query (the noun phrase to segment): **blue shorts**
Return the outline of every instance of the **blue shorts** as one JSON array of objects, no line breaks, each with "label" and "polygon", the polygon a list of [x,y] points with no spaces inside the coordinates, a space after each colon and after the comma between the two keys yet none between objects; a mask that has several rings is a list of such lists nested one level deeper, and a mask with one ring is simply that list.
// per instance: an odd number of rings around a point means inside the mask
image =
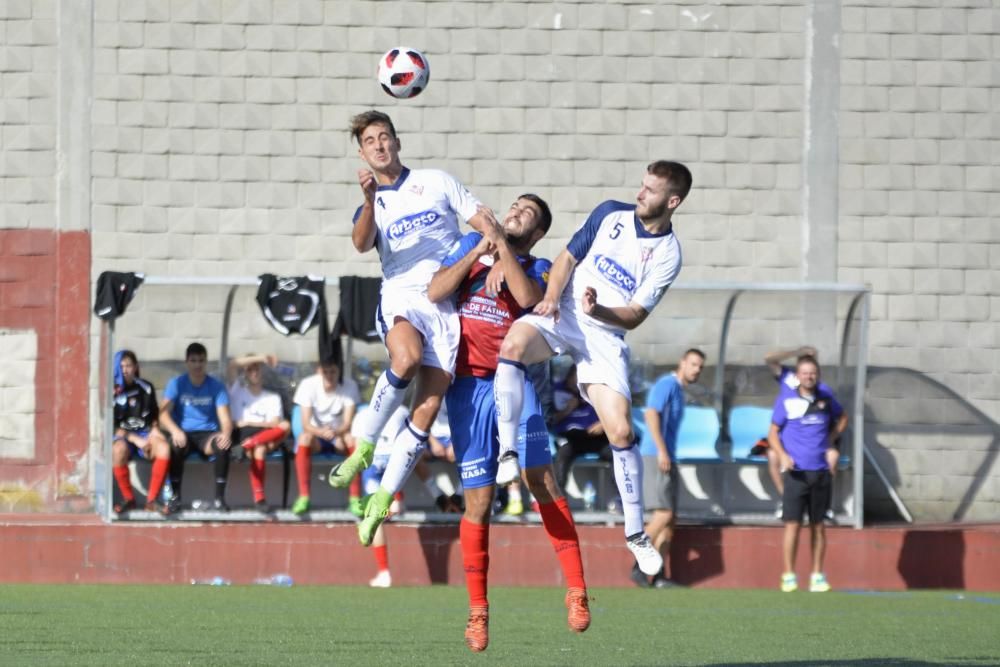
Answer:
[{"label": "blue shorts", "polygon": [[[143,459],[147,458],[143,449],[137,446],[130,441],[126,439],[126,442],[131,456]],[[147,439],[150,432],[147,430],[141,430],[139,431],[132,431],[131,433]]]},{"label": "blue shorts", "polygon": [[390,457],[388,454],[375,456],[371,465],[362,472],[361,476],[362,482],[363,494],[368,495],[375,493],[379,487]]},{"label": "blue shorts", "polygon": [[[499,447],[493,378],[460,377],[455,379],[446,396],[452,440],[456,463],[462,484],[465,488],[479,488],[495,484]],[[551,463],[548,432],[542,413],[542,407],[532,384],[526,381],[517,447],[522,469],[547,465]]]},{"label": "blue shorts", "polygon": [[[318,454],[333,455],[342,455],[336,449],[333,441],[332,441],[317,437],[315,439],[319,444],[320,448]],[[296,438],[292,453],[297,453],[299,445]]]}]

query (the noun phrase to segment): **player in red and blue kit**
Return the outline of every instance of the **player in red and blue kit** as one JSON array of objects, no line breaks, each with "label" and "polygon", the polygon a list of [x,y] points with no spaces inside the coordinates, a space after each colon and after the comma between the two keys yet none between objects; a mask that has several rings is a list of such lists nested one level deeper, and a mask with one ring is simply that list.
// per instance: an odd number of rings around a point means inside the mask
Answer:
[{"label": "player in red and blue kit", "polygon": [[504,341],[495,378],[499,434],[501,450],[497,484],[507,484],[518,476],[518,461],[513,452],[517,439],[518,420],[524,395],[524,367],[563,352],[570,354],[576,364],[581,396],[594,406],[611,446],[616,481],[623,505],[626,542],[644,573],[651,576],[660,571],[664,561],[643,530],[642,463],[631,422],[631,395],[628,379],[629,349],[624,339],[626,331],[634,329],[645,320],[681,271],[681,249],[673,228],[673,215],[691,189],[691,172],[681,163],[659,160],[648,166],[634,205],[610,200],[597,206],[555,261],[545,294],[531,312],[513,325]]},{"label": "player in red and blue kit", "polygon": [[[489,524],[497,472],[499,447],[493,381],[502,342],[514,321],[542,298],[551,262],[530,256],[530,250],[549,228],[552,216],[546,203],[536,195],[526,194],[519,197],[503,218],[503,235],[493,240],[475,232],[464,236],[458,248],[446,257],[428,287],[428,298],[438,303],[456,293],[461,329],[454,381],[446,396],[456,463],[465,493],[465,512],[460,524],[460,538],[471,610],[465,632],[466,645],[475,652],[486,650],[488,643],[488,602],[487,595]],[[590,614],[577,533],[569,507],[555,480],[541,404],[530,381],[525,384],[525,402],[521,415],[517,448],[525,483],[538,501],[543,524],[558,557],[568,588],[566,599],[569,628],[580,633],[589,628]]]}]

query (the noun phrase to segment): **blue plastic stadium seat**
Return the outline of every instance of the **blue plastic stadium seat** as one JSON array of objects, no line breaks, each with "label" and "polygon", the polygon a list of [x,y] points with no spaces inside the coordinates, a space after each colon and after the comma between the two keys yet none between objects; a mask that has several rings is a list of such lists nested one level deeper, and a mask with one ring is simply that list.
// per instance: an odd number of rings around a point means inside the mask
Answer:
[{"label": "blue plastic stadium seat", "polygon": [[739,462],[748,462],[759,463],[767,461],[766,456],[751,456],[750,451],[761,438],[767,438],[771,422],[772,410],[768,408],[756,406],[743,405],[734,407],[730,411],[728,421],[728,429],[732,444],[732,460]]},{"label": "blue plastic stadium seat", "polygon": [[713,408],[687,405],[685,409],[677,437],[677,457],[679,461],[698,462],[721,462],[721,458],[716,450],[716,444],[719,438],[720,426],[718,416]]}]

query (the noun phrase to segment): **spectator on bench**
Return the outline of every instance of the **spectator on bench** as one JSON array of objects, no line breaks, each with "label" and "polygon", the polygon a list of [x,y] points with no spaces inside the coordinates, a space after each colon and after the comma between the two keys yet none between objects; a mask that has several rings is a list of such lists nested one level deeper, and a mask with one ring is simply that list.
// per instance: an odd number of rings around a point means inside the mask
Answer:
[{"label": "spectator on bench", "polygon": [[268,509],[264,491],[266,455],[280,446],[290,432],[290,422],[284,418],[284,410],[281,397],[278,393],[264,389],[263,382],[264,374],[263,367],[265,363],[273,367],[277,365],[277,358],[273,355],[248,355],[230,360],[227,372],[232,419],[235,424],[234,441],[250,456],[249,477],[255,506],[265,513]]},{"label": "spectator on bench", "polygon": [[770,447],[777,453],[785,477],[782,520],[785,526],[783,544],[784,570],[781,580],[781,591],[794,592],[798,587],[794,570],[800,529],[804,512],[809,513],[812,551],[812,569],[809,592],[825,592],[831,589],[822,570],[826,545],[824,518],[830,507],[832,484],[831,465],[826,455],[833,443],[847,427],[848,418],[833,394],[819,384],[820,368],[814,357],[805,354],[798,359],[795,371],[799,383],[794,394],[780,394],[775,402],[768,437]]},{"label": "spectator on bench", "polygon": [[170,446],[158,427],[158,410],[155,387],[140,377],[140,367],[135,353],[130,350],[121,350],[115,355],[114,439],[112,450],[113,473],[122,496],[122,502],[114,505],[114,510],[118,515],[136,508],[127,464],[132,455],[153,461],[152,471],[147,494],[146,510],[169,514],[169,508],[157,502],[170,462]]},{"label": "spectator on bench", "polygon": [[231,436],[233,429],[229,408],[229,396],[223,383],[206,372],[207,350],[201,343],[193,342],[186,348],[185,361],[187,372],[170,380],[164,392],[164,400],[160,408],[160,422],[171,437],[173,447],[170,470],[170,477],[173,493],[170,505],[172,511],[179,508],[181,500],[181,489],[186,457],[192,450],[204,459],[214,456],[215,496],[213,508],[220,511],[229,511],[225,496],[230,458]]},{"label": "spectator on bench", "polygon": [[[655,483],[655,496],[646,504],[653,512],[652,518],[646,526],[646,532],[666,563],[669,558],[670,547],[676,523],[676,513],[680,480],[677,462],[677,438],[685,407],[685,388],[699,380],[704,365],[705,355],[700,349],[692,348],[685,352],[675,370],[657,379],[649,390],[644,411],[645,429],[640,449],[643,456],[656,456]],[[636,563],[631,574],[632,581],[641,587],[649,586],[650,582]],[[652,585],[657,588],[667,588],[673,584],[665,575],[665,566],[660,572],[653,576]]]},{"label": "spectator on bench", "polygon": [[[310,487],[312,464],[311,458],[314,453],[341,454],[346,455],[354,451],[355,438],[350,434],[357,406],[360,401],[357,385],[351,380],[341,381],[340,365],[334,359],[321,360],[316,373],[302,380],[296,390],[293,401],[299,407],[302,431],[295,444],[295,461],[299,490],[299,495],[292,507],[292,513],[302,515],[310,509]],[[349,491],[349,510],[360,517],[361,512],[360,497],[361,483],[359,474],[351,481]]]},{"label": "spectator on bench", "polygon": [[[802,346],[796,349],[776,350],[768,353],[765,357],[765,362],[778,385],[778,397],[795,397],[799,383],[794,367],[787,366],[782,363],[791,358],[798,359],[807,356],[818,359],[816,348],[810,346]],[[773,448],[767,446],[766,451],[770,476],[780,497],[784,492],[784,483],[780,465],[779,458]],[[826,459],[829,465],[831,476],[835,476],[840,456],[839,447],[839,442],[833,442],[826,452]],[[782,504],[780,500],[774,513],[777,518],[781,518],[782,512]],[[821,382],[818,387],[824,392],[832,393],[832,388]],[[833,522],[834,518],[831,508],[825,517],[827,521]],[[766,434],[762,437],[767,438]]]},{"label": "spectator on bench", "polygon": [[552,414],[553,431],[556,435],[565,438],[565,442],[557,450],[553,467],[556,480],[560,489],[565,489],[571,465],[576,458],[591,453],[597,454],[600,459],[610,464],[612,460],[611,449],[603,427],[592,405],[582,399],[578,386],[576,365],[572,364],[563,380],[555,385],[553,396],[556,411]]}]

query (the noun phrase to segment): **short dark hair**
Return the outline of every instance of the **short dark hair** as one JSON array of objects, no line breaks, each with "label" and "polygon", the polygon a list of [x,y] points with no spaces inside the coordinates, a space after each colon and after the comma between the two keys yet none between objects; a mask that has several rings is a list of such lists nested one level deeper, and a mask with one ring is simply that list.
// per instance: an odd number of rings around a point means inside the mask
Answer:
[{"label": "short dark hair", "polygon": [[804,364],[811,364],[815,366],[818,372],[820,371],[820,365],[818,361],[815,356],[811,355],[802,355],[797,358],[796,365],[796,372],[800,366]]},{"label": "short dark hair", "polygon": [[551,227],[552,215],[548,204],[540,196],[530,193],[519,195],[518,199],[526,199],[532,202],[538,206],[541,212],[541,217],[539,221],[539,226],[543,231],[547,233]]},{"label": "short dark hair", "polygon": [[679,162],[663,160],[658,160],[648,165],[647,169],[647,173],[655,175],[668,181],[671,194],[677,194],[682,200],[686,198],[692,186],[693,179],[690,171],[686,166]]},{"label": "short dark hair", "polygon": [[685,351],[684,355],[682,355],[682,360],[688,356],[693,354],[699,356],[703,361],[707,358],[704,352],[697,348],[690,348]]},{"label": "short dark hair", "polygon": [[382,124],[388,127],[394,139],[397,135],[391,118],[385,113],[374,110],[370,110],[356,115],[351,120],[351,135],[360,145],[361,141],[361,136],[367,127],[374,124]]},{"label": "short dark hair", "polygon": [[207,350],[205,346],[198,342],[193,342],[187,346],[185,356],[185,361],[191,357],[198,355],[207,357]]}]

